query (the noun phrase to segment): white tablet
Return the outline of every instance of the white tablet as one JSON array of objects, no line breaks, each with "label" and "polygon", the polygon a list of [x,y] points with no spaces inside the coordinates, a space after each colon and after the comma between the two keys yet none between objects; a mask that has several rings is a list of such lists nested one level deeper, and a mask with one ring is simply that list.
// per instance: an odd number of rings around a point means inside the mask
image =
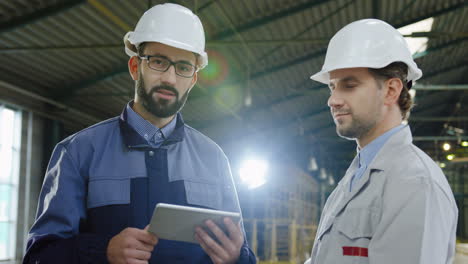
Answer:
[{"label": "white tablet", "polygon": [[193,207],[160,203],[157,204],[152,217],[149,228],[149,231],[155,234],[158,238],[162,239],[180,241],[194,243],[198,243],[194,237],[196,226],[205,226],[204,221],[210,219],[214,221],[219,227],[227,232],[222,220],[225,217],[230,217],[234,223],[238,223],[240,220],[240,213],[215,210]]}]

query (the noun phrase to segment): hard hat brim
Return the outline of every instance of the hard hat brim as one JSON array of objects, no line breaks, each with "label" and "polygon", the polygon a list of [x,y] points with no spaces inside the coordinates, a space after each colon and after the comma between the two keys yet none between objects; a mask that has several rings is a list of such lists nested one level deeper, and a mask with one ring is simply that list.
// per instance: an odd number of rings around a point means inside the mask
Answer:
[{"label": "hard hat brim", "polygon": [[[342,67],[338,67],[331,69],[323,69],[309,77],[311,78],[309,79],[328,85],[330,80],[330,72],[336,70],[342,69],[359,68],[373,68],[378,69],[383,68],[389,65],[390,64],[387,64],[383,65],[347,65]],[[412,65],[407,62],[401,61],[404,63],[408,66],[408,71],[407,80],[409,81],[413,81],[413,82],[421,78],[422,76],[422,71],[417,67],[415,63],[412,63],[415,65]]]},{"label": "hard hat brim", "polygon": [[184,43],[179,42],[175,41],[155,35],[155,36],[151,35],[144,38],[135,39],[132,35],[135,32],[129,31],[124,37],[125,51],[127,55],[131,57],[138,56],[137,51],[137,45],[138,45],[144,42],[156,42],[164,44],[173,47],[192,52],[199,55],[199,60],[197,64],[197,68],[198,70],[202,69],[207,66],[208,62],[208,54],[204,51],[199,51],[192,47]]}]

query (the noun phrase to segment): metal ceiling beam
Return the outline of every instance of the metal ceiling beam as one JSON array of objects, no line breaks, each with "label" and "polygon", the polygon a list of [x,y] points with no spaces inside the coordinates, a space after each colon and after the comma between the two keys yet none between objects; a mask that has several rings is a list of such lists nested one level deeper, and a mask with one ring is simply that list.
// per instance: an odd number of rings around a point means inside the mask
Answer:
[{"label": "metal ceiling beam", "polygon": [[[256,106],[248,108],[249,109],[244,110],[242,114],[251,116],[253,113],[265,110],[272,106],[290,101],[301,97],[304,96],[304,92],[298,92],[290,94],[289,95],[285,97],[281,97],[280,99],[274,101],[267,104],[256,105]],[[225,116],[220,117],[220,118],[206,122],[203,123],[196,127],[199,129],[205,129],[211,126],[218,124],[218,123],[226,120]],[[307,79],[302,83],[291,89],[293,90],[300,89],[304,84],[306,82],[310,83],[313,82],[308,79]],[[318,87],[326,87],[323,85],[318,85],[310,89],[310,92],[316,92],[315,88]]]},{"label": "metal ceiling beam", "polygon": [[[208,2],[207,2],[201,6],[199,7],[196,5],[195,12],[193,12],[197,15],[199,15],[199,13],[210,6],[216,1],[218,0],[213,0]],[[195,1],[195,5],[196,3],[197,5],[197,1]]]},{"label": "metal ceiling beam", "polygon": [[418,1],[410,1],[410,2],[403,6],[401,10],[397,11],[395,15],[390,19],[388,20],[390,21],[394,21],[401,17],[405,17],[407,12],[411,10],[411,6],[412,6]]},{"label": "metal ceiling beam", "polygon": [[[252,80],[259,78],[265,75],[270,74],[289,67],[315,58],[325,54],[326,49],[310,54],[280,65],[272,67],[266,70],[252,74]],[[324,89],[328,87],[321,85],[315,85],[311,87],[304,91],[300,91],[275,101],[269,104],[263,105],[254,109],[249,110],[250,113],[263,110],[278,104],[284,103],[291,100],[298,98],[305,95],[309,93],[315,92],[319,89]],[[428,54],[430,52],[434,52],[450,46],[458,44],[468,39],[468,38],[464,38],[449,42],[443,45],[428,49],[425,55],[418,55],[418,58]],[[451,70],[459,67],[466,64],[462,62],[462,64],[454,66],[435,72],[428,73],[423,75],[423,78],[428,78],[443,72]],[[417,90],[441,89],[435,86],[414,85]],[[210,121],[205,124],[201,125],[203,129],[204,128],[211,126],[216,123],[225,119],[226,118],[220,117],[222,118],[212,121]],[[450,87],[451,90],[458,89],[462,89],[457,87]],[[448,8],[448,12],[454,9],[452,8]],[[295,90],[296,90],[303,87],[296,87]],[[428,89],[422,88],[424,87],[428,87]],[[440,15],[440,12],[437,14]]]},{"label": "metal ceiling beam", "polygon": [[122,19],[117,16],[110,10],[104,5],[102,4],[97,0],[88,0],[88,3],[92,6],[112,22],[124,30],[124,32],[132,30],[132,27],[124,22]]},{"label": "metal ceiling beam", "polygon": [[428,32],[412,32],[411,34],[403,35],[404,37],[417,38],[434,38],[453,37],[460,37],[465,38],[463,37],[468,37],[468,32],[457,32],[437,31],[430,31]]},{"label": "metal ceiling beam", "polygon": [[380,6],[381,1],[379,0],[372,0],[372,14],[373,18],[375,18],[380,19],[380,15],[381,5]]},{"label": "metal ceiling beam", "polygon": [[422,91],[426,90],[431,91],[440,91],[459,90],[468,90],[468,84],[452,85],[430,85],[416,84],[413,88],[418,91]]},{"label": "metal ceiling beam", "polygon": [[125,72],[129,72],[127,66],[125,66],[117,69],[109,73],[109,72],[97,75],[90,79],[80,82],[71,85],[67,87],[61,87],[59,91],[55,94],[53,95],[53,99],[56,100],[65,101],[67,100],[77,93],[78,91],[86,88],[96,84],[102,81],[111,79],[116,76]]},{"label": "metal ceiling beam", "polygon": [[[428,118],[424,117],[412,117],[412,119],[410,115],[410,121],[443,121],[451,120],[454,121],[464,121],[468,120],[468,117],[432,117]],[[299,120],[305,119],[309,118],[313,116],[322,114],[324,112],[329,112],[329,109],[330,108],[326,107],[322,109],[321,108],[320,112],[315,111],[314,113],[309,113],[300,117]],[[307,131],[305,131],[304,135],[308,135],[312,133],[316,133],[321,130],[326,129],[328,129],[333,126],[333,123],[329,124],[331,125],[322,128],[314,129]],[[298,122],[295,118],[294,120],[281,124],[280,123],[281,127],[285,127],[290,125],[292,123]],[[454,69],[455,66],[450,67]],[[321,86],[325,87],[326,86],[320,85]],[[459,65],[455,65],[458,66],[459,68]],[[268,130],[269,128],[265,129]],[[311,91],[313,91],[312,88]],[[465,65],[467,64],[462,64]],[[287,99],[290,100],[292,99]],[[258,109],[261,110],[263,109]]]},{"label": "metal ceiling beam", "polygon": [[224,20],[228,22],[230,28],[236,35],[240,41],[241,44],[246,54],[246,60],[242,63],[243,65],[239,62],[234,61],[236,65],[237,65],[239,70],[242,69],[246,69],[243,73],[247,76],[245,86],[244,84],[246,94],[250,94],[250,92],[249,77],[251,72],[250,68],[251,60],[255,58],[250,48],[245,44],[245,40],[242,35],[238,32],[233,22],[229,17],[227,14],[227,11],[217,2],[215,3],[215,8],[217,9],[219,13],[221,13],[224,18]]},{"label": "metal ceiling beam", "polygon": [[429,54],[446,48],[451,46],[456,45],[465,41],[468,40],[468,37],[464,37],[466,38],[456,39],[442,45],[441,45],[434,47],[428,48],[428,49],[422,52],[419,52],[413,55],[414,60],[415,59],[418,59]]},{"label": "metal ceiling beam", "polygon": [[468,116],[453,116],[435,117],[415,116],[411,116],[410,114],[409,121],[412,122],[453,122],[464,121],[468,121]]},{"label": "metal ceiling beam", "polygon": [[[235,40],[223,41],[207,41],[206,43],[207,47],[240,46],[238,45],[257,46],[265,46],[288,45],[320,44],[327,44],[329,40],[328,38],[317,38],[315,39],[284,39],[262,40],[249,40],[239,41]],[[87,45],[43,47],[17,47],[9,48],[11,47],[0,48],[0,54],[10,53],[25,52],[54,51],[76,51],[94,49],[92,50],[101,49],[121,49],[123,44],[107,44],[105,45]],[[416,53],[413,57],[415,60],[428,54],[468,40],[468,36],[463,38],[454,40],[445,44],[432,48],[430,48],[423,52]],[[419,34],[402,35],[405,37],[436,37],[426,32],[420,32],[423,34]],[[444,37],[463,36],[467,36],[468,33],[449,33],[442,36]]]},{"label": "metal ceiling beam", "polygon": [[[261,77],[265,75],[273,73],[292,66],[298,64],[308,61],[325,54],[326,48],[317,52],[298,58],[286,63],[272,67],[263,71],[255,73],[251,76],[253,80]],[[427,15],[419,17],[418,19],[424,19],[433,16],[440,15],[446,12],[450,12],[456,8],[466,5],[465,3],[459,3],[461,4],[454,5]],[[77,90],[85,88],[87,84],[90,86],[94,84],[107,78],[101,76],[83,82],[79,85],[75,85],[72,89],[72,93]],[[468,38],[464,38],[464,39],[452,41],[440,47],[433,48],[428,50],[428,52],[433,51],[447,47],[449,45],[457,44],[467,39]],[[122,73],[127,71],[126,66],[124,70],[123,67],[120,72],[114,72],[108,73],[109,77],[112,77],[117,74]],[[407,24],[411,24],[416,19],[412,19],[404,24],[397,25],[400,27]],[[109,48],[115,46],[108,46],[106,45],[102,48]],[[438,74],[437,72],[431,74],[435,75]],[[428,78],[427,74],[425,77]]]},{"label": "metal ceiling beam", "polygon": [[[306,55],[295,59],[283,64],[272,67],[263,71],[252,74],[252,80],[259,78],[265,75],[270,74],[297,64],[299,64],[318,57],[325,55],[326,51],[326,48],[319,51],[316,51],[311,54]],[[395,27],[399,28],[430,17],[441,15],[454,10],[463,6],[468,5],[465,1],[461,1],[461,3],[456,4],[437,11],[426,14],[417,18],[406,21],[395,26]]]},{"label": "metal ceiling beam", "polygon": [[307,55],[297,58],[285,63],[271,67],[262,71],[257,72],[251,75],[251,80],[254,80],[262,77],[279,71],[288,68],[292,66],[312,60],[321,56],[324,56],[326,52],[326,48],[319,50]]},{"label": "metal ceiling beam", "polygon": [[[409,19],[409,20],[396,24],[392,25],[396,28],[398,28],[406,26],[420,21],[431,17],[435,17],[441,15],[460,9],[466,6],[468,6],[468,2],[465,0],[459,0],[459,2],[455,4],[449,5],[451,6],[446,6],[443,8],[439,10],[432,11],[417,17]],[[405,17],[409,17],[407,16],[402,16]]]},{"label": "metal ceiling beam", "polygon": [[[281,64],[259,72],[255,73],[251,75],[251,80],[253,80],[261,77],[298,64],[314,59],[321,56],[324,56],[326,52],[326,48],[319,51],[316,51],[312,53],[292,60],[286,63]],[[460,1],[462,2],[457,4],[452,5],[440,10],[428,13],[422,16],[400,23],[395,26],[397,28],[405,26],[421,20],[440,15],[450,12],[466,5],[468,5],[468,2],[464,1]]]},{"label": "metal ceiling beam", "polygon": [[[317,116],[321,115],[324,111],[325,111],[329,112],[328,107],[323,107],[323,108],[311,110],[302,115],[298,117],[294,117],[294,119],[290,119],[286,121],[279,124],[277,123],[273,123],[273,125],[268,125],[270,126],[258,128],[258,132],[254,133],[249,133],[244,130],[243,134],[250,137],[251,138],[271,132],[277,132],[272,130],[275,129],[275,130],[287,127],[302,120],[303,120]],[[219,140],[225,142],[235,141],[239,141],[239,137],[240,136],[236,135],[234,137],[226,138]]]},{"label": "metal ceiling beam", "polygon": [[[324,22],[331,19],[337,14],[344,10],[349,6],[355,3],[358,0],[349,0],[342,5],[337,8],[333,10],[330,10],[330,12],[324,14],[323,13],[321,18],[315,21],[316,20],[313,21],[302,30],[293,36],[290,37],[291,40],[299,40],[305,34],[311,31],[312,29],[320,27]],[[257,60],[260,64],[266,60],[266,59],[271,57],[275,54],[281,49],[286,46],[282,44],[268,50],[266,49],[264,53],[260,56],[259,56]],[[328,39],[325,43],[325,44],[328,43]]]},{"label": "metal ceiling beam", "polygon": [[25,26],[33,23],[39,20],[47,17],[52,16],[74,7],[78,5],[86,3],[86,0],[71,0],[67,1],[63,1],[51,6],[46,7],[38,11],[31,14],[27,14],[23,16],[15,18],[7,22],[0,25],[0,33],[8,32],[16,29],[19,27]]},{"label": "metal ceiling beam", "polygon": [[123,44],[120,44],[116,45],[84,45],[70,46],[36,47],[16,47],[10,48],[6,47],[4,48],[0,48],[0,54],[4,54],[24,52],[34,52],[51,51],[55,51],[74,52],[78,51],[78,52],[83,50],[87,51],[91,49],[95,50],[100,49],[114,49],[118,48],[121,49],[123,48]]},{"label": "metal ceiling beam", "polygon": [[[251,74],[251,80],[254,80],[263,76],[274,73],[281,70],[292,66],[298,64],[308,61],[326,54],[326,48],[319,51],[316,51],[312,53],[292,60],[286,63],[272,67],[268,69],[255,73]],[[460,3],[452,5],[440,10],[429,13],[414,19],[411,19],[403,23],[401,23],[396,27],[399,27],[414,23],[416,19],[416,21],[422,20],[431,17],[440,15],[454,10],[463,6],[468,5],[464,0]],[[98,76],[98,78],[94,78],[83,82],[78,85],[73,86],[71,94],[81,89],[83,89],[105,79],[104,74],[102,76]],[[118,73],[112,72],[108,73],[111,77],[115,74],[120,74]],[[318,1],[313,3],[307,3],[310,4],[316,4],[319,2],[326,2],[324,1]],[[121,73],[127,70],[125,64],[125,69]],[[241,32],[242,30],[237,29],[238,32]],[[280,13],[288,13],[286,11]],[[266,23],[271,22],[270,20]]]},{"label": "metal ceiling beam", "polygon": [[259,27],[285,17],[290,16],[303,11],[310,8],[331,1],[329,0],[318,0],[314,1],[309,1],[290,8],[275,14],[264,17],[259,18],[242,25],[240,25],[235,29],[228,29],[214,36],[214,39],[221,40],[232,36],[237,33],[241,33],[251,29]]},{"label": "metal ceiling beam", "polygon": [[468,140],[468,136],[458,136],[460,137],[454,136],[413,136],[413,141],[451,141],[464,140]]},{"label": "metal ceiling beam", "polygon": [[430,72],[427,74],[423,75],[423,79],[428,79],[440,74],[455,70],[460,69],[464,67],[468,66],[468,61],[462,61],[462,62],[455,65],[450,66],[437,70]]},{"label": "metal ceiling beam", "polygon": [[90,122],[96,123],[100,121],[98,118],[66,105],[55,100],[50,99],[35,93],[9,83],[4,81],[0,80],[0,88],[7,89],[37,101],[39,101],[50,105],[56,107],[62,111],[66,111],[72,114]]}]

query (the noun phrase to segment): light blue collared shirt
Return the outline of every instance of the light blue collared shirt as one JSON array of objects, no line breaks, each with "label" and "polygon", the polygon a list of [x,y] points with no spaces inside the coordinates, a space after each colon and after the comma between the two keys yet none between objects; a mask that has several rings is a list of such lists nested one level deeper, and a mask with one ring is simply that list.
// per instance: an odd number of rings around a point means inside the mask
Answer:
[{"label": "light blue collared shirt", "polygon": [[358,168],[350,183],[350,191],[352,191],[353,184],[360,179],[366,170],[368,165],[372,162],[376,155],[389,138],[404,127],[406,125],[400,125],[391,129],[380,136],[367,145],[359,151],[358,148]]},{"label": "light blue collared shirt", "polygon": [[176,125],[176,118],[174,118],[165,126],[161,129],[157,127],[142,117],[132,109],[133,103],[133,100],[127,104],[127,113],[128,123],[132,128],[136,130],[138,134],[147,140],[149,144],[153,147],[157,147],[161,146],[165,139],[167,139],[174,130]]}]

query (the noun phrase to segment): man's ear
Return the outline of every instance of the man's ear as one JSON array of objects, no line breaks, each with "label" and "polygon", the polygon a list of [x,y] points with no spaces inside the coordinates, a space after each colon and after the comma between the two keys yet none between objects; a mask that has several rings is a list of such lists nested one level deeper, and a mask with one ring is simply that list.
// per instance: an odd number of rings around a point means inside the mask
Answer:
[{"label": "man's ear", "polygon": [[128,64],[129,72],[131,76],[134,81],[138,80],[139,75],[138,74],[138,70],[139,62],[137,57],[135,56],[134,56],[129,59]]},{"label": "man's ear", "polygon": [[391,78],[385,82],[386,86],[386,91],[384,103],[385,104],[387,105],[398,104],[398,100],[400,96],[401,92],[403,88],[403,84],[400,78]]}]

